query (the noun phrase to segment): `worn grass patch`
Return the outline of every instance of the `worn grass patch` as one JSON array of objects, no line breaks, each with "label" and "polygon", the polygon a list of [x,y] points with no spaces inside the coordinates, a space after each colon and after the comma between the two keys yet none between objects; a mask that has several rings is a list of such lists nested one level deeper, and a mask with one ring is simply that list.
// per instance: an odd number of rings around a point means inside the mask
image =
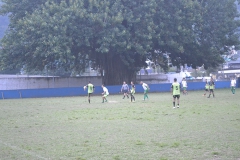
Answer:
[{"label": "worn grass patch", "polygon": [[110,103],[101,103],[101,96],[93,96],[90,105],[87,101],[87,97],[50,98],[26,99],[0,100],[0,159],[65,159],[77,160],[102,159],[107,160],[138,159],[142,160],[149,159],[171,160],[182,159],[240,159],[240,149],[239,145],[240,141],[240,104],[238,93],[233,96],[228,89],[216,90],[216,98],[207,98],[202,96],[204,91],[190,91],[188,95],[181,95],[180,104],[180,109],[172,109],[172,97],[170,93],[149,93],[149,101],[141,101],[143,94],[136,94],[136,103],[131,103],[128,98],[123,100],[120,95],[111,95],[107,98]]}]

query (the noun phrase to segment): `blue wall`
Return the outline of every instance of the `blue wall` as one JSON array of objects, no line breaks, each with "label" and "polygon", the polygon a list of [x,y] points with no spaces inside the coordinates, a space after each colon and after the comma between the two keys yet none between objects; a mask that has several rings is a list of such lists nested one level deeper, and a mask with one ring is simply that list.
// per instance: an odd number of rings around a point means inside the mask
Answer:
[{"label": "blue wall", "polygon": [[[80,96],[87,95],[87,91],[83,91],[83,87],[75,87],[71,88],[58,88],[38,89],[32,89],[12,90],[0,90],[0,99],[8,99],[27,98],[31,98],[52,97],[57,97],[76,96]],[[171,83],[165,83],[161,84],[150,84],[150,92],[168,92],[170,91]],[[206,83],[202,82],[188,82],[188,90],[203,90]],[[215,84],[215,88],[218,89],[225,88],[229,88],[230,86],[230,81],[216,81]],[[110,94],[116,94],[120,93],[121,88],[121,84],[117,86],[107,86],[108,89]],[[102,92],[102,90],[101,86],[97,86],[96,85],[94,94],[99,94],[99,96]],[[142,86],[140,85],[136,85],[136,93],[142,93],[143,91]]]}]

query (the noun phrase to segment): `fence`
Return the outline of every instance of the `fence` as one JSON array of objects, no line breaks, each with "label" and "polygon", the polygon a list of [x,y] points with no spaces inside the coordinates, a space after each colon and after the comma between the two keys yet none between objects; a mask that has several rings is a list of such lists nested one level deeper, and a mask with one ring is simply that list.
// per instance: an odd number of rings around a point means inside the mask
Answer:
[{"label": "fence", "polygon": [[[87,91],[84,91],[82,87],[68,87],[66,88],[56,88],[36,89],[29,89],[9,90],[0,90],[1,97],[0,99],[9,99],[28,98],[32,98],[53,97],[59,97],[78,96],[82,96],[87,94]],[[165,83],[161,84],[150,84],[150,92],[168,92],[170,91],[171,83]],[[203,90],[205,86],[205,82],[188,82],[188,90]],[[229,88],[230,86],[230,81],[219,81],[215,82],[215,88],[218,89],[225,88]],[[108,90],[109,90],[110,94],[116,94],[120,93],[121,85],[116,85],[118,86],[107,86]],[[101,94],[102,90],[101,86],[97,86],[96,85],[94,94]],[[140,93],[143,92],[142,86],[140,85],[136,85],[136,93]],[[240,79],[238,79],[237,87],[239,84]]]}]

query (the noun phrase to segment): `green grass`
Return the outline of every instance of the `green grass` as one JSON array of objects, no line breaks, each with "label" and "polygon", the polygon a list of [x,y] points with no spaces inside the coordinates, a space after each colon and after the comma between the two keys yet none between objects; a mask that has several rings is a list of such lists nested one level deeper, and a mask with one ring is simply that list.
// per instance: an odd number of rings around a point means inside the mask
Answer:
[{"label": "green grass", "polygon": [[216,98],[207,98],[202,96],[203,91],[191,91],[187,96],[181,95],[179,109],[172,109],[172,97],[170,93],[149,93],[150,100],[142,102],[143,94],[136,94],[136,103],[130,103],[128,99],[123,100],[121,95],[110,95],[108,98],[109,103],[101,104],[101,95],[92,97],[92,103],[88,104],[87,97],[50,98],[28,99],[0,100],[0,159],[25,159],[43,159],[98,160],[124,160],[128,159],[145,160],[190,160],[195,159],[240,160],[240,105],[239,94],[232,95],[229,89],[215,90]]}]

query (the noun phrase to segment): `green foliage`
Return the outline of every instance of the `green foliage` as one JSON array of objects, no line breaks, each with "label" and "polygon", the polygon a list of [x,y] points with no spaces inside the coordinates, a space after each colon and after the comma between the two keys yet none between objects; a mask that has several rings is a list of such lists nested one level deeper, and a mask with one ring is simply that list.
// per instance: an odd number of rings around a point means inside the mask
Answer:
[{"label": "green foliage", "polygon": [[2,49],[0,54],[1,60],[0,65],[2,69],[11,68],[21,68],[23,65],[28,71],[35,70],[44,70],[46,67],[53,71],[56,68],[62,68],[80,73],[90,64],[94,68],[100,70],[102,75],[104,74],[104,83],[109,84],[118,84],[125,80],[128,81],[134,80],[135,75],[138,70],[146,65],[145,61],[147,57],[161,66],[164,70],[168,69],[166,57],[162,54],[168,52],[173,65],[178,66],[186,63],[194,67],[198,66],[215,67],[222,63],[221,53],[223,45],[234,45],[238,44],[238,34],[235,33],[239,25],[238,16],[236,5],[234,0],[213,0],[209,1],[203,0],[150,0],[146,1],[128,0],[78,0],[74,1],[68,0],[41,0],[37,1],[25,0],[21,1],[11,0],[3,0],[3,6],[0,11],[2,15],[9,14],[10,20],[10,26],[5,36],[1,42]]}]

